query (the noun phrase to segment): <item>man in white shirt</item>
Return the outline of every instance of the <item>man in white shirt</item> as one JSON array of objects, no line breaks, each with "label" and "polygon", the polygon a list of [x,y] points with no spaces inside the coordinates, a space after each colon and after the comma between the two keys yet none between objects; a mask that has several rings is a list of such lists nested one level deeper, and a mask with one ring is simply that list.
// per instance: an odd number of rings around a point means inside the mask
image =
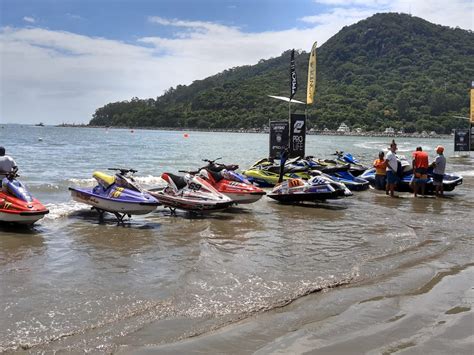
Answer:
[{"label": "man in white shirt", "polygon": [[398,164],[396,153],[397,149],[397,145],[393,139],[390,146],[390,150],[387,154],[386,158],[387,162],[387,169],[386,167],[387,175],[387,190],[390,194],[391,197],[395,197],[394,193],[395,187],[398,182],[398,178],[397,174]]},{"label": "man in white shirt", "polygon": [[14,169],[18,167],[17,166],[15,162],[10,156],[6,155],[5,154],[5,148],[1,146],[0,147],[0,179],[4,177]]}]

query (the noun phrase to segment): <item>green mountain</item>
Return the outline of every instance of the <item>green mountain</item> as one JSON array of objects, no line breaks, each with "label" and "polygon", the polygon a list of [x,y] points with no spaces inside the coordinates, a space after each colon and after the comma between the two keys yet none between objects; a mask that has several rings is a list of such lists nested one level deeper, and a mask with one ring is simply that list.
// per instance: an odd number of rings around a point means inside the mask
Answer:
[{"label": "green mountain", "polygon": [[[318,48],[317,69],[317,85],[315,103],[307,109],[310,125],[320,129],[324,128],[335,129],[344,121],[353,128],[360,127],[366,130],[382,130],[387,127],[404,128],[406,132],[433,130],[439,133],[449,133],[453,128],[466,126],[466,121],[453,116],[468,116],[470,83],[474,76],[474,34],[470,31],[432,24],[422,19],[405,14],[386,13],[378,14],[343,29]],[[142,99],[134,98],[129,101],[110,103],[96,110],[89,125],[112,126],[208,128],[260,128],[271,120],[288,118],[288,104],[269,98],[267,94],[289,96],[289,69],[290,51],[286,51],[280,57],[262,60],[256,65],[233,68],[202,80],[195,81],[190,86],[178,85],[155,99]],[[297,52],[296,58],[299,86],[296,99],[306,102],[306,87],[308,52]]]}]

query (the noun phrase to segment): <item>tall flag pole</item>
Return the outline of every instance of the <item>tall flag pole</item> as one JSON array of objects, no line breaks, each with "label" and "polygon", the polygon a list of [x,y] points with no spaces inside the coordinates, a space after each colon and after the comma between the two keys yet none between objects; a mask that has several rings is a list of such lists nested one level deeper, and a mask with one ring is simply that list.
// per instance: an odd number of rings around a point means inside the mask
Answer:
[{"label": "tall flag pole", "polygon": [[312,105],[314,101],[314,97],[316,88],[316,52],[317,42],[314,42],[313,46],[312,47],[309,59],[308,70],[307,93],[307,105]]}]

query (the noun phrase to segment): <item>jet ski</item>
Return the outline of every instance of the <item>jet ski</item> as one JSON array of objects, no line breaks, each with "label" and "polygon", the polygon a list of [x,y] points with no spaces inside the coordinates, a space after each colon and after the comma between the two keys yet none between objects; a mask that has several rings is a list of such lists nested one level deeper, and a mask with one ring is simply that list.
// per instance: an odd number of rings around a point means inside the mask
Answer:
[{"label": "jet ski", "polygon": [[185,172],[185,176],[181,176],[170,173],[162,173],[161,178],[168,184],[162,188],[154,188],[147,191],[153,196],[164,206],[169,208],[174,215],[177,208],[178,209],[193,212],[207,212],[221,210],[229,207],[234,203],[230,198],[219,192],[209,183],[201,177]]},{"label": "jet ski", "polygon": [[[280,172],[280,165],[275,163],[273,160],[264,158],[256,162],[248,169],[242,172],[250,182],[255,184],[260,187],[273,187],[278,183]],[[283,176],[283,180],[298,178],[308,179],[312,176],[308,172],[308,168],[304,166],[300,166],[293,164],[298,158],[286,161],[288,162],[284,162]]]},{"label": "jet ski", "polygon": [[341,164],[332,165],[326,164],[323,162],[316,160],[313,156],[309,156],[304,159],[301,159],[296,162],[296,164],[308,167],[310,175],[320,175],[315,173],[317,170],[334,181],[342,183],[352,191],[360,191],[368,189],[370,185],[369,182],[359,177],[355,177],[349,170],[351,166],[349,164],[339,165]]},{"label": "jet ski", "polygon": [[109,212],[115,215],[119,223],[123,221],[124,217],[126,216],[147,214],[155,210],[159,203],[155,198],[141,188],[135,181],[132,175],[138,171],[132,169],[108,168],[118,172],[113,176],[97,171],[93,173],[93,177],[97,180],[97,186],[90,188],[79,188],[69,187],[72,199],[76,201],[90,205],[99,212],[102,218],[104,212]]},{"label": "jet ski", "polygon": [[[402,165],[403,172],[401,177],[399,177],[399,183],[396,185],[395,190],[401,192],[412,192],[411,184],[413,173],[411,166],[404,165],[402,161],[401,167]],[[459,175],[451,173],[446,173],[443,177],[443,188],[445,192],[449,192],[454,190],[456,186],[463,184],[463,177]],[[435,190],[435,187],[433,183],[433,169],[429,168],[427,173],[428,177],[425,187],[425,194],[434,194]],[[373,186],[375,186],[375,168],[373,168],[365,171],[360,177],[368,181]]]},{"label": "jet ski", "polygon": [[342,151],[337,151],[333,154],[335,155],[338,162],[350,164],[350,168],[349,170],[353,176],[358,176],[365,172],[368,168],[368,167],[364,165],[357,159],[349,153],[345,153]]},{"label": "jet ski", "polygon": [[263,190],[251,184],[249,180],[244,176],[234,171],[238,169],[238,165],[226,165],[215,162],[220,158],[213,160],[203,159],[209,164],[199,169],[198,175],[205,180],[218,191],[228,197],[237,204],[244,204],[253,203],[259,200],[262,196],[266,194]]},{"label": "jet ski", "polygon": [[31,195],[26,186],[17,179],[19,176],[16,169],[7,174],[5,178],[2,179],[2,183],[0,191],[0,222],[15,223],[29,225],[33,224],[50,212],[43,204]]},{"label": "jet ski", "polygon": [[330,199],[337,199],[342,197],[351,196],[352,192],[343,184],[335,182],[324,176],[315,176],[306,181],[298,178],[285,180],[276,186],[267,196],[282,203],[318,202]]}]

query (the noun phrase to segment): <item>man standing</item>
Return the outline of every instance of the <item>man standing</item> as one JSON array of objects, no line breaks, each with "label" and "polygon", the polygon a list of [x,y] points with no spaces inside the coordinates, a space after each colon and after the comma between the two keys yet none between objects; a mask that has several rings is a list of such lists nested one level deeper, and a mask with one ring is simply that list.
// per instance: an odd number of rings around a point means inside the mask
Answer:
[{"label": "man standing", "polygon": [[0,146],[0,178],[4,177],[5,176],[9,173],[15,168],[17,167],[17,166],[15,162],[10,156],[4,154],[6,153],[4,146]]},{"label": "man standing", "polygon": [[445,172],[446,164],[446,159],[444,156],[444,147],[439,145],[436,149],[437,156],[434,162],[430,165],[434,168],[433,171],[433,183],[435,187],[435,193],[437,197],[443,197],[443,177]]},{"label": "man standing", "polygon": [[373,166],[376,170],[375,177],[375,185],[376,189],[381,190],[386,190],[386,175],[387,163],[385,159],[384,158],[384,152],[380,150],[379,154],[379,158],[374,161]]},{"label": "man standing", "polygon": [[417,197],[418,187],[421,186],[421,193],[423,197],[425,194],[425,188],[428,177],[427,174],[427,170],[429,165],[428,158],[428,154],[422,150],[420,145],[412,155],[413,157],[412,165],[413,169],[412,187],[414,192],[414,196]]},{"label": "man standing", "polygon": [[397,145],[393,139],[390,147],[390,151],[388,152],[386,157],[387,165],[386,172],[387,170],[387,193],[389,192],[391,197],[395,197],[394,193],[395,187],[398,182],[398,178],[397,174],[398,166],[397,155],[396,157]]}]

